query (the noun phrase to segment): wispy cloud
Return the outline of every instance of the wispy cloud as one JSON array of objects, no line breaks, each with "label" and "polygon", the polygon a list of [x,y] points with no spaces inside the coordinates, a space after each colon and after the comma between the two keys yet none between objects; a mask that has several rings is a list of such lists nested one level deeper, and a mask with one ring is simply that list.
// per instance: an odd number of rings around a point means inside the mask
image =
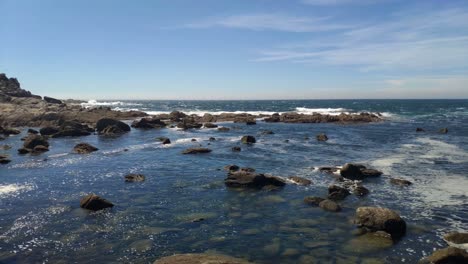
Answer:
[{"label": "wispy cloud", "polygon": [[468,15],[468,11],[464,9],[447,9],[447,10],[413,13],[408,12],[396,14],[388,21],[352,29],[344,32],[339,32],[328,39],[313,39],[307,42],[288,45],[282,47],[266,49],[260,52],[257,61],[281,61],[348,66],[354,66],[364,71],[383,70],[407,70],[414,71],[444,69],[468,68]]},{"label": "wispy cloud", "polygon": [[340,30],[353,28],[352,26],[344,24],[336,23],[331,22],[329,17],[309,17],[293,16],[281,14],[275,14],[261,13],[259,14],[252,14],[236,15],[219,18],[213,18],[202,21],[186,24],[185,27],[192,28],[205,28],[220,27],[244,29],[260,31],[268,30],[290,32],[314,32]]}]

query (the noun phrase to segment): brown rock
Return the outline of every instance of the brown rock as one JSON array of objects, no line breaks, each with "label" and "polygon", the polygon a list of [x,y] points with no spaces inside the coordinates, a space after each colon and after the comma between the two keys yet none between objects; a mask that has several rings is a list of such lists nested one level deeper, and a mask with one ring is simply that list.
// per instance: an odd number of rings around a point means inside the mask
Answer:
[{"label": "brown rock", "polygon": [[306,186],[312,184],[312,181],[308,179],[296,176],[292,176],[288,178],[290,179],[290,180],[299,185]]},{"label": "brown rock", "polygon": [[185,150],[181,153],[184,154],[193,154],[208,153],[212,152],[212,150],[207,148],[189,148]]},{"label": "brown rock", "polygon": [[245,260],[228,256],[223,255],[211,254],[180,254],[171,256],[167,257],[164,257],[155,261],[154,264],[248,264],[251,263]]},{"label": "brown rock", "polygon": [[333,212],[337,212],[341,211],[341,207],[335,202],[331,200],[325,199],[319,203],[319,207],[327,211]]},{"label": "brown rock", "polygon": [[316,137],[318,142],[319,141],[327,141],[328,139],[327,135],[323,133],[322,133],[320,135],[319,133]]},{"label": "brown rock", "polygon": [[145,176],[141,174],[129,174],[125,176],[125,182],[141,182],[145,180]]},{"label": "brown rock", "polygon": [[391,184],[402,186],[407,186],[412,185],[412,182],[409,181],[404,179],[391,178],[390,181]]},{"label": "brown rock", "polygon": [[426,258],[424,258],[417,263],[419,264],[464,264],[468,263],[468,254],[465,250],[453,247],[446,247],[448,248],[441,249],[434,251],[431,255]]},{"label": "brown rock", "polygon": [[245,144],[251,144],[256,143],[256,141],[255,137],[247,135],[248,136],[244,136],[241,138],[241,142]]},{"label": "brown rock", "polygon": [[74,152],[80,154],[88,154],[90,153],[98,150],[99,149],[87,143],[78,143],[73,149]]},{"label": "brown rock", "polygon": [[225,185],[229,187],[247,187],[256,188],[260,189],[268,185],[271,185],[280,187],[286,184],[284,180],[278,177],[261,174],[250,172],[239,171],[237,172],[228,172],[228,176],[225,180]]},{"label": "brown rock", "polygon": [[401,238],[406,232],[406,223],[396,212],[386,208],[376,207],[359,207],[356,211],[355,222],[358,226],[367,228],[373,231],[384,231],[392,235],[392,238],[395,239]]},{"label": "brown rock", "polygon": [[89,194],[81,199],[80,203],[80,207],[86,209],[90,210],[95,211],[101,210],[106,208],[110,208],[114,206],[112,203],[107,200],[100,197],[94,194]]}]

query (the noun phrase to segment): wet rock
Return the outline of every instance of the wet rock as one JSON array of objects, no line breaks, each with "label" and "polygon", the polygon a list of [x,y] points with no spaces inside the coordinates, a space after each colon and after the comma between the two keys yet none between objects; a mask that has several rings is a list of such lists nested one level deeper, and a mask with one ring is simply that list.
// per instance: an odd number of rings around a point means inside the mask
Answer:
[{"label": "wet rock", "polygon": [[17,135],[21,133],[21,131],[17,129],[12,128],[2,127],[0,125],[0,134],[2,134],[6,136],[15,135]]},{"label": "wet rock", "polygon": [[98,150],[99,149],[87,143],[80,143],[76,145],[75,146],[73,149],[74,152],[80,154],[88,154],[90,153]]},{"label": "wet rock", "polygon": [[165,137],[160,137],[156,139],[162,142],[161,143],[164,145],[167,144],[171,144],[171,142],[169,138]]},{"label": "wet rock", "polygon": [[435,251],[429,256],[419,261],[418,264],[464,264],[468,263],[468,253],[464,250],[459,248],[451,247],[446,247],[448,248],[440,249]]},{"label": "wet rock", "polygon": [[333,173],[338,171],[340,169],[337,167],[333,167],[325,166],[321,166],[323,167],[318,167],[317,170],[323,173],[328,173],[333,174]]},{"label": "wet rock", "polygon": [[29,135],[25,140],[23,144],[23,148],[31,150],[35,147],[40,145],[45,147],[49,147],[49,144],[46,137],[37,135]]},{"label": "wet rock", "polygon": [[10,145],[0,145],[0,150],[8,150],[12,148]]},{"label": "wet rock", "polygon": [[327,211],[333,212],[337,212],[341,211],[341,207],[335,202],[331,200],[325,199],[319,203],[319,207]]},{"label": "wet rock", "polygon": [[141,182],[145,180],[145,176],[141,174],[129,174],[124,177],[125,178],[125,182]]},{"label": "wet rock", "polygon": [[211,138],[210,136],[209,141],[216,141],[216,138],[212,137]]},{"label": "wet rock", "polygon": [[40,132],[34,129],[30,128],[31,129],[28,129],[27,133],[30,134],[36,134],[34,135],[39,134],[39,133]]},{"label": "wet rock", "polygon": [[57,132],[49,136],[54,138],[67,137],[73,137],[86,136],[91,135],[92,132],[94,132],[94,129],[84,124],[74,121],[64,121],[59,127]]},{"label": "wet rock", "polygon": [[190,140],[192,141],[190,142],[196,142],[198,140],[194,138]]},{"label": "wet rock", "polygon": [[329,186],[328,191],[328,199],[336,201],[340,200],[344,200],[346,197],[350,195],[350,192],[346,189],[342,187],[335,185],[331,185],[333,186]]},{"label": "wet rock", "polygon": [[31,150],[24,148],[20,148],[19,150],[18,148],[18,153],[21,154],[26,154],[31,152]]},{"label": "wet rock", "polygon": [[111,202],[94,194],[89,194],[81,199],[80,203],[80,207],[86,209],[90,210],[95,211],[101,210],[106,208],[110,208],[114,206]]},{"label": "wet rock", "polygon": [[187,117],[183,119],[182,122],[181,122],[177,124],[177,128],[184,129],[182,130],[194,129],[198,129],[202,127],[204,125],[201,123],[196,122],[193,118],[189,118]]},{"label": "wet rock", "polygon": [[328,139],[327,135],[323,133],[322,133],[320,135],[319,133],[316,137],[318,142],[319,141],[327,141]]},{"label": "wet rock", "polygon": [[256,121],[254,120],[248,120],[244,123],[246,123],[246,125],[256,125]]},{"label": "wet rock", "polygon": [[143,118],[137,121],[136,119],[131,125],[131,127],[143,129],[155,129],[162,128],[166,127],[166,123],[162,122],[160,119],[156,118]]},{"label": "wet rock", "polygon": [[422,128],[418,127],[417,129],[416,127],[416,132],[424,132],[426,131]]},{"label": "wet rock", "polygon": [[56,104],[62,104],[62,101],[51,97],[44,96],[43,100],[44,98],[44,102],[45,100],[47,103]]},{"label": "wet rock", "polygon": [[224,255],[212,254],[208,254],[205,253],[201,254],[179,254],[171,256],[161,258],[155,261],[153,264],[250,264],[247,260],[232,257]]},{"label": "wet rock", "polygon": [[312,181],[308,179],[296,176],[292,176],[288,178],[290,179],[289,180],[293,181],[294,183],[299,185],[306,186],[312,184]]},{"label": "wet rock", "polygon": [[362,254],[376,252],[389,248],[393,246],[393,241],[391,237],[388,233],[381,231],[377,231],[379,232],[366,233],[350,240],[347,244],[344,245],[344,250],[348,252],[358,253]]},{"label": "wet rock", "polygon": [[204,126],[206,128],[217,128],[218,126],[218,125],[211,123],[205,123]]},{"label": "wet rock", "polygon": [[310,196],[304,198],[304,203],[305,203],[312,206],[319,206],[320,202],[324,201],[325,199],[320,197]]},{"label": "wet rock", "polygon": [[229,187],[247,187],[256,188],[260,189],[268,185],[271,185],[281,187],[286,184],[284,180],[278,177],[261,174],[250,172],[240,171],[235,172],[228,172],[228,176],[225,180],[225,185]]},{"label": "wet rock", "polygon": [[365,166],[358,164],[347,163],[341,168],[340,173],[342,177],[352,180],[362,180],[368,177],[377,177],[383,174],[382,173],[382,172],[372,169],[367,169]]},{"label": "wet rock", "polygon": [[189,148],[185,150],[181,153],[184,154],[193,154],[208,153],[212,152],[212,150],[207,148]]},{"label": "wet rock", "polygon": [[362,186],[357,186],[353,191],[353,192],[356,196],[361,197],[368,195],[370,191],[366,188]]},{"label": "wet rock", "polygon": [[169,116],[170,120],[174,122],[177,122],[182,120],[182,119],[187,117],[188,116],[184,113],[179,111],[174,111],[169,114]]},{"label": "wet rock", "polygon": [[253,172],[257,171],[253,168],[246,167],[242,167],[241,169],[240,167],[240,171],[245,172]]},{"label": "wet rock", "polygon": [[390,234],[393,239],[398,239],[402,237],[406,232],[406,222],[394,211],[387,208],[375,207],[360,207],[356,209],[356,213],[354,223],[361,227],[364,227],[374,232],[379,231],[384,231]]},{"label": "wet rock", "polygon": [[240,169],[239,166],[235,165],[228,165],[224,167],[224,170],[231,171],[238,171]]},{"label": "wet rock", "polygon": [[270,135],[275,134],[273,131],[269,130],[264,130],[260,133],[263,135]]},{"label": "wet rock", "polygon": [[37,153],[37,154],[49,151],[48,147],[46,146],[40,145],[38,145],[34,147],[32,151],[32,153]]},{"label": "wet rock", "polygon": [[0,155],[0,164],[7,164],[11,162],[11,161],[8,156],[4,155]]},{"label": "wet rock", "polygon": [[443,134],[447,134],[448,132],[448,128],[443,128],[439,130],[439,133]]},{"label": "wet rock", "polygon": [[468,233],[454,232],[453,232],[445,235],[444,234],[444,239],[450,246],[457,247],[463,249],[468,250]]},{"label": "wet rock", "polygon": [[241,138],[241,142],[244,144],[251,144],[256,143],[256,141],[255,137],[248,135],[246,136],[244,136]]},{"label": "wet rock", "polygon": [[267,122],[279,122],[281,121],[279,113],[275,113],[269,117],[264,119],[266,123]]},{"label": "wet rock", "polygon": [[117,135],[129,132],[131,130],[130,126],[118,120],[109,118],[103,118],[99,120],[98,120],[96,124],[96,129],[99,135],[108,135],[110,136]]},{"label": "wet rock", "polygon": [[49,136],[55,134],[59,132],[59,128],[57,127],[45,127],[40,129],[40,134],[44,136]]},{"label": "wet rock", "polygon": [[241,147],[235,146],[234,148],[233,146],[231,150],[234,152],[240,152],[241,151]]},{"label": "wet rock", "polygon": [[230,131],[230,128],[226,127],[218,127],[218,131],[222,132],[226,132]]},{"label": "wet rock", "polygon": [[404,179],[391,178],[390,181],[391,184],[396,185],[403,186],[407,186],[412,185],[412,182],[409,181]]}]

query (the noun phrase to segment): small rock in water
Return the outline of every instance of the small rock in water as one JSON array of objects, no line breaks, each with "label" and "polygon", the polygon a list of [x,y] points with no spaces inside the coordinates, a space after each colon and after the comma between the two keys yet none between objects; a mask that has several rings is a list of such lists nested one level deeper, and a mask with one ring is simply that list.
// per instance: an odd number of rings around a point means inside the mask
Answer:
[{"label": "small rock in water", "polygon": [[206,128],[217,128],[218,126],[218,125],[211,123],[205,123],[204,126]]},{"label": "small rock in water", "polygon": [[418,127],[417,129],[416,127],[416,132],[424,132],[426,131],[422,128]]},{"label": "small rock in water", "polygon": [[319,206],[320,203],[325,200],[324,198],[312,196],[309,196],[304,198],[304,202],[309,205],[315,206]]},{"label": "small rock in water", "polygon": [[240,171],[235,172],[228,172],[228,176],[225,180],[225,185],[229,187],[247,187],[256,188],[260,189],[266,186],[271,185],[281,187],[286,184],[284,180],[278,177],[261,174],[250,172]]},{"label": "small rock in water", "polygon": [[396,185],[403,186],[407,186],[412,185],[412,182],[411,182],[407,180],[402,179],[392,178],[391,180],[390,178],[390,183]]},{"label": "small rock in water", "polygon": [[230,131],[230,128],[226,127],[218,127],[218,131],[222,132],[226,132]]},{"label": "small rock in water", "polygon": [[82,154],[88,154],[90,153],[98,150],[99,149],[87,143],[80,143],[76,145],[73,150],[75,153]]},{"label": "small rock in water", "polygon": [[114,206],[111,202],[94,194],[89,194],[81,199],[80,203],[80,207],[86,209],[90,210],[95,211],[101,210],[106,208],[110,208]]},{"label": "small rock in water", "polygon": [[11,162],[11,160],[7,157],[9,156],[4,155],[0,155],[0,164],[7,164]]},{"label": "small rock in water", "polygon": [[368,195],[370,191],[366,188],[362,186],[357,186],[353,191],[353,192],[356,196],[361,197]]},{"label": "small rock in water", "polygon": [[319,207],[327,211],[333,212],[337,212],[341,211],[341,207],[335,202],[331,200],[326,199],[319,203]]},{"label": "small rock in water", "polygon": [[29,128],[27,132],[30,134],[39,134],[39,132],[37,130],[33,129],[30,128],[30,130]]},{"label": "small rock in water", "polygon": [[263,135],[269,135],[274,134],[274,132],[270,130],[264,130],[260,133]]},{"label": "small rock in water", "polygon": [[226,165],[224,168],[225,170],[230,171],[238,171],[240,169],[239,166],[235,165]]},{"label": "small rock in water", "polygon": [[319,133],[316,137],[318,141],[327,141],[328,139],[327,135],[323,133],[320,134]]},{"label": "small rock in water", "polygon": [[140,182],[145,180],[145,176],[141,174],[129,174],[125,176],[125,182]]},{"label": "small rock in water", "polygon": [[198,140],[194,138],[190,140],[193,142],[196,142]]},{"label": "small rock in water", "polygon": [[446,247],[448,248],[440,249],[435,251],[429,256],[420,260],[417,264],[464,264],[468,263],[468,253],[464,250],[459,248],[451,247]]},{"label": "small rock in water", "polygon": [[165,137],[160,137],[156,139],[159,140],[163,145],[167,144],[171,144],[171,142],[169,138]]},{"label": "small rock in water", "polygon": [[8,150],[12,148],[10,145],[2,145],[1,147],[0,145],[0,149],[4,150]]},{"label": "small rock in water", "polygon": [[241,142],[245,144],[251,144],[256,143],[256,141],[255,137],[248,135],[247,136],[243,136],[241,139]]},{"label": "small rock in water", "polygon": [[196,154],[205,153],[209,153],[213,150],[206,148],[189,148],[185,150],[181,153],[184,154]]},{"label": "small rock in water", "polygon": [[369,177],[377,177],[383,174],[382,173],[382,172],[372,169],[368,169],[364,166],[359,164],[346,163],[342,168],[340,171],[341,176],[348,179],[353,180],[362,180]]},{"label": "small rock in water", "polygon": [[217,138],[211,137],[210,136],[209,141],[215,141],[216,139]]},{"label": "small rock in water", "polygon": [[339,200],[343,200],[348,196],[350,195],[350,192],[346,189],[342,187],[335,185],[331,185],[333,186],[329,186],[328,191],[328,199],[336,201]]},{"label": "small rock in water", "polygon": [[46,147],[48,146],[38,145],[33,148],[32,153],[35,153],[36,154],[45,152],[49,151],[48,147]]},{"label": "small rock in water", "polygon": [[296,176],[292,176],[288,178],[290,179],[290,180],[299,185],[307,186],[308,185],[312,184],[312,181],[305,178],[300,177]]},{"label": "small rock in water", "polygon": [[443,134],[447,134],[448,132],[448,128],[443,128],[439,130],[439,133]]},{"label": "small rock in water", "polygon": [[235,146],[236,147],[232,147],[232,151],[235,152],[240,152],[241,151],[241,147]]}]

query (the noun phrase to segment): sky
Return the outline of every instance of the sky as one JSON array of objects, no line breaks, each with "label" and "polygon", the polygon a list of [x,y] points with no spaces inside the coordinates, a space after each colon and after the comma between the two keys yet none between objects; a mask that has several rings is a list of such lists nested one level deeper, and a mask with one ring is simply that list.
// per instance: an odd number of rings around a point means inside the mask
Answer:
[{"label": "sky", "polygon": [[92,99],[309,99],[468,98],[468,0],[423,0],[419,1],[401,0],[158,0],[151,1],[89,0],[72,1],[47,0],[0,0],[0,71],[19,80],[23,88],[38,94],[59,98]]}]

